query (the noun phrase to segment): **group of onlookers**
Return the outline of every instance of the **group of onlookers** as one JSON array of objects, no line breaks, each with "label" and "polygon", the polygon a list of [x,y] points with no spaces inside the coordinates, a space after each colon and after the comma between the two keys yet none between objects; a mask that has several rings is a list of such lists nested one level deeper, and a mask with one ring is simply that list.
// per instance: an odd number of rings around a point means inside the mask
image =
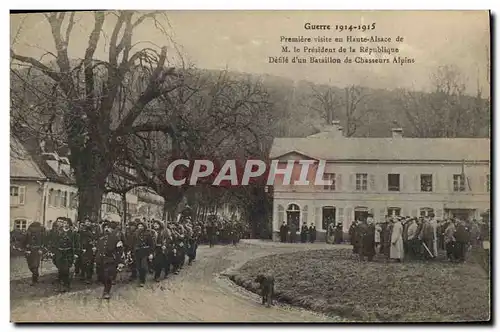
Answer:
[{"label": "group of onlookers", "polygon": [[377,253],[383,255],[388,259],[392,259],[400,261],[405,258],[414,259],[433,259],[438,257],[440,250],[446,252],[446,258],[453,262],[464,262],[469,247],[482,245],[482,241],[489,236],[489,225],[475,220],[466,221],[455,218],[449,218],[445,220],[436,220],[433,214],[423,217],[413,217],[387,216],[383,222],[375,222],[371,215],[364,221],[354,221],[351,225],[349,231],[350,240],[353,245],[353,251],[361,256],[372,260]]}]

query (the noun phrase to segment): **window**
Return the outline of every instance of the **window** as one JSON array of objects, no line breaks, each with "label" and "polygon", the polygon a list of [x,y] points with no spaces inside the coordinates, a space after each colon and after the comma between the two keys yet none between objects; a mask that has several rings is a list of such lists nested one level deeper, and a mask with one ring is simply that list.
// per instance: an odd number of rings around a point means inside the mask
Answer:
[{"label": "window", "polygon": [[434,213],[434,210],[431,208],[421,208],[420,211],[420,215],[421,217],[425,217],[429,216]]},{"label": "window", "polygon": [[453,191],[456,192],[464,192],[465,190],[465,179],[463,175],[461,174],[456,174],[454,175],[453,176]]},{"label": "window", "polygon": [[26,231],[27,229],[27,220],[25,219],[16,219],[14,222],[14,228],[19,230]]},{"label": "window", "polygon": [[329,185],[324,185],[324,190],[328,190],[332,191],[336,190],[335,175],[334,173],[325,173],[324,176],[324,180],[330,181],[332,183]]},{"label": "window", "polygon": [[400,216],[401,214],[401,208],[397,207],[389,207],[387,210],[387,214],[389,217],[396,216]]},{"label": "window", "polygon": [[61,203],[61,190],[57,190],[56,192],[55,190],[55,194],[54,205],[56,207],[60,207]]},{"label": "window", "polygon": [[356,190],[359,191],[366,191],[367,189],[367,181],[368,175],[365,173],[357,173],[356,176]]},{"label": "window", "polygon": [[400,191],[400,175],[398,174],[388,174],[388,190],[391,191]]},{"label": "window", "polygon": [[23,186],[10,186],[10,205],[24,205],[25,203],[25,187]]},{"label": "window", "polygon": [[281,225],[285,220],[285,216],[284,207],[282,205],[278,205],[278,220],[280,227]]},{"label": "window", "polygon": [[490,176],[488,173],[486,176],[486,188],[487,192],[490,192]]},{"label": "window", "polygon": [[68,193],[69,192],[65,191],[63,193],[62,191],[61,200],[61,207],[65,207],[64,208],[68,207]]},{"label": "window", "polygon": [[51,206],[55,206],[55,193],[54,189],[50,189],[49,192],[49,205]]},{"label": "window", "polygon": [[421,174],[420,177],[420,182],[421,192],[431,192],[433,191],[432,180],[432,174]]},{"label": "window", "polygon": [[71,193],[70,196],[70,200],[69,204],[71,209],[77,209],[78,205],[78,197],[77,193]]}]

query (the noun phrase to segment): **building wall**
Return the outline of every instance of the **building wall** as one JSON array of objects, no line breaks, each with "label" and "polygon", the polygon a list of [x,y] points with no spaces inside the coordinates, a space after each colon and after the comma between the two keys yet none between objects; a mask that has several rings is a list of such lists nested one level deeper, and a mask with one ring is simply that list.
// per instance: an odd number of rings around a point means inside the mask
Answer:
[{"label": "building wall", "polygon": [[[74,222],[77,216],[77,209],[78,203],[77,192],[77,188],[74,186],[51,182],[47,182],[45,193],[46,197],[46,206],[45,223],[46,227],[51,228],[53,223],[57,218],[62,217],[70,218]],[[62,198],[66,196],[66,199]]]},{"label": "building wall", "polygon": [[[389,207],[396,207],[401,209],[401,215],[419,216],[421,208],[430,208],[434,210],[437,218],[443,218],[447,208],[458,208],[475,209],[474,217],[479,219],[481,213],[490,208],[490,194],[487,188],[487,176],[490,166],[486,163],[469,164],[464,166],[464,172],[470,183],[470,190],[466,182],[466,192],[453,192],[453,175],[462,173],[462,162],[436,164],[422,163],[413,163],[409,164],[376,162],[368,163],[332,163],[326,164],[325,173],[335,173],[335,190],[326,189],[322,186],[284,186],[276,183],[274,187],[274,203],[273,226],[274,231],[278,231],[282,220],[286,218],[286,211],[289,205],[293,203],[300,207],[300,224],[314,222],[319,232],[325,231],[322,226],[322,207],[327,206],[332,206],[336,208],[336,221],[343,223],[344,231],[347,231],[354,217],[356,207],[364,207],[373,214],[376,220],[383,220]],[[420,174],[432,174],[433,192],[420,192]],[[400,174],[400,192],[389,191],[387,181],[388,174]],[[367,191],[356,191],[356,173],[367,173]]]},{"label": "building wall", "polygon": [[43,186],[36,181],[31,181],[15,180],[11,179],[11,187],[14,186],[24,188],[24,199],[22,204],[10,204],[10,230],[14,229],[16,220],[26,220],[26,227],[28,227],[31,222],[38,221],[42,222],[43,214],[43,196],[41,192],[43,190]]}]

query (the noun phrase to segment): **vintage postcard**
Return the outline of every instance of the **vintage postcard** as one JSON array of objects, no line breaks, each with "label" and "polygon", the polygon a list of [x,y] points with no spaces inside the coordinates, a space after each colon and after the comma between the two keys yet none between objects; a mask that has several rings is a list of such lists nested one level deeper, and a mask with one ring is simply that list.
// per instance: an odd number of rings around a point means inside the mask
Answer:
[{"label": "vintage postcard", "polygon": [[491,320],[490,228],[490,152],[491,120],[490,79],[490,13],[486,11],[65,11],[11,13],[10,51],[10,293],[12,322],[307,322],[353,323],[486,322]]}]

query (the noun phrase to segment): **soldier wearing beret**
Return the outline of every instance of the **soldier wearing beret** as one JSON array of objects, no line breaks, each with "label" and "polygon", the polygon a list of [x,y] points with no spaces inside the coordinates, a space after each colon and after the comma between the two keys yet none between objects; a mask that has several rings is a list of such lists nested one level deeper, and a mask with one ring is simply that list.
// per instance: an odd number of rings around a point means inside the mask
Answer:
[{"label": "soldier wearing beret", "polygon": [[32,275],[32,281],[31,285],[34,285],[38,283],[39,273],[39,268],[43,252],[43,247],[45,243],[45,228],[38,222],[34,222],[28,227],[26,235],[24,239],[24,248],[29,270],[31,271]]},{"label": "soldier wearing beret", "polygon": [[53,250],[55,258],[55,264],[58,270],[58,278],[60,282],[60,291],[63,292],[69,291],[70,287],[70,269],[73,265],[75,258],[78,258],[79,244],[78,234],[72,230],[72,224],[71,220],[61,220],[61,227],[58,231],[53,244]]},{"label": "soldier wearing beret", "polygon": [[104,230],[103,234],[98,241],[96,260],[99,267],[98,272],[104,285],[103,298],[108,300],[110,297],[110,293],[113,281],[117,275],[117,270],[123,268],[122,253],[123,255],[123,242],[118,233],[114,231],[118,224],[114,222],[109,222],[104,224]]}]

